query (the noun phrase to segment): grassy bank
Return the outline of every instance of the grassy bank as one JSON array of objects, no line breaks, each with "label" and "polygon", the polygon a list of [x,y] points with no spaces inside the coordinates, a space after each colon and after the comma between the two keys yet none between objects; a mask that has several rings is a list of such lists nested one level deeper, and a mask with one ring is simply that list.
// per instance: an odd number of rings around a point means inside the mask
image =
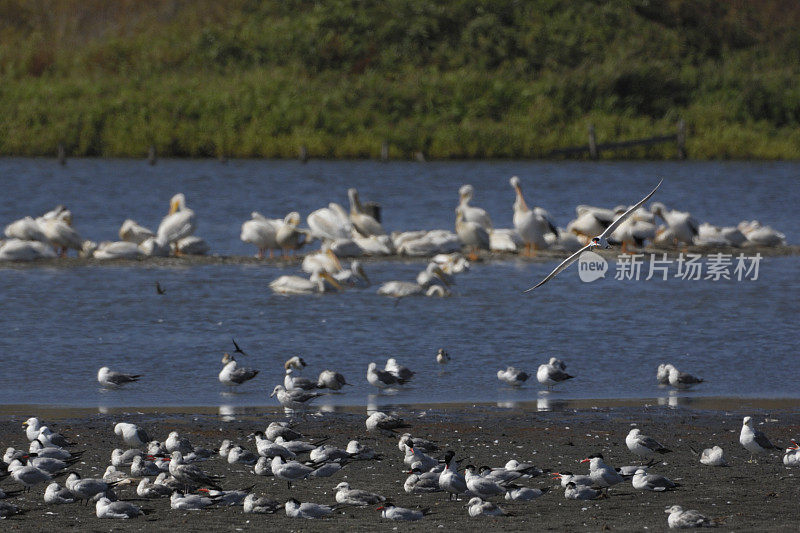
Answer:
[{"label": "grassy bank", "polygon": [[[53,155],[61,142],[70,155],[141,157],[152,144],[162,156],[295,157],[301,144],[314,157],[378,157],[383,140],[390,142],[390,157],[405,158],[420,150],[430,158],[543,157],[557,147],[586,144],[588,125],[594,123],[600,143],[674,132],[679,118],[687,122],[687,151],[691,158],[796,158],[800,152],[800,86],[796,85],[800,60],[800,4],[794,1],[722,2],[707,0],[559,1],[463,0],[444,3],[413,0],[228,0],[116,0],[0,0],[0,155]],[[608,157],[674,158],[674,143],[603,154]]]}]

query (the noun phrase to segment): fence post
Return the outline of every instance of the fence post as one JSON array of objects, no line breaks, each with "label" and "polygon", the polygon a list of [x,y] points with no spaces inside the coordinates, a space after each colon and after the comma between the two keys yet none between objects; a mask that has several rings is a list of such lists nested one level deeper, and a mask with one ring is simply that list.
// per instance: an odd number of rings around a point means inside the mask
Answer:
[{"label": "fence post", "polygon": [[148,151],[148,163],[151,165],[155,165],[157,161],[157,154],[156,149],[154,145],[150,145]]},{"label": "fence post", "polygon": [[682,160],[686,159],[685,138],[686,137],[685,130],[685,123],[684,119],[679,119],[676,138],[677,146],[678,158]]},{"label": "fence post", "polygon": [[595,129],[594,125],[590,124],[588,129],[589,139],[589,150],[590,158],[596,160],[599,156],[597,147],[597,143]]},{"label": "fence post", "polygon": [[307,147],[305,145],[301,145],[299,151],[299,160],[303,163],[307,163],[309,158],[308,151]]},{"label": "fence post", "polygon": [[57,158],[60,165],[65,165],[66,163],[66,153],[65,148],[63,143],[59,143],[57,149]]},{"label": "fence post", "polygon": [[380,158],[382,162],[384,162],[388,161],[389,157],[389,145],[388,141],[383,141],[381,147]]}]

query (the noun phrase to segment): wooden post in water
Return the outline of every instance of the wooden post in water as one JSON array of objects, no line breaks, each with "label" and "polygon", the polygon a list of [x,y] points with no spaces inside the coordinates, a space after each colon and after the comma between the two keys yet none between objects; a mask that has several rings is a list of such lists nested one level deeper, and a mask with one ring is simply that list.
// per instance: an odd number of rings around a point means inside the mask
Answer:
[{"label": "wooden post in water", "polygon": [[684,119],[679,119],[676,138],[677,146],[678,158],[682,160],[686,159],[685,138],[686,137],[685,130],[685,123]]},{"label": "wooden post in water", "polygon": [[66,163],[66,153],[65,148],[63,143],[59,143],[57,149],[57,158],[60,165],[65,165]]},{"label": "wooden post in water", "polygon": [[380,158],[382,162],[384,162],[388,161],[389,157],[389,145],[388,141],[383,141],[381,147]]},{"label": "wooden post in water", "polygon": [[148,151],[148,163],[151,165],[155,165],[157,161],[157,153],[156,149],[154,145],[150,145]]},{"label": "wooden post in water", "polygon": [[414,153],[414,157],[417,162],[425,162],[426,160],[424,153],[422,151],[418,151]]},{"label": "wooden post in water", "polygon": [[299,151],[299,160],[303,163],[307,163],[309,158],[308,154],[308,150],[306,146],[305,145],[301,145]]},{"label": "wooden post in water", "polygon": [[590,158],[595,160],[598,159],[599,155],[597,144],[595,129],[594,125],[590,124],[588,129],[589,141],[589,148]]}]

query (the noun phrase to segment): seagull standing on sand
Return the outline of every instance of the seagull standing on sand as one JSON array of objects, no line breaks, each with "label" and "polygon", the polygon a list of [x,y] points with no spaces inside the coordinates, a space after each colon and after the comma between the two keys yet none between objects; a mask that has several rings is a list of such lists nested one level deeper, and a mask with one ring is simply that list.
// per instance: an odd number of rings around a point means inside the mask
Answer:
[{"label": "seagull standing on sand", "polygon": [[623,482],[624,479],[615,469],[604,463],[602,454],[594,454],[582,460],[581,463],[585,462],[589,462],[590,468],[589,477],[591,478],[593,486],[605,488]]},{"label": "seagull standing on sand", "polygon": [[626,445],[631,452],[643,458],[650,458],[656,453],[663,454],[672,452],[657,441],[648,436],[641,434],[641,429],[635,428],[631,429],[625,440]]},{"label": "seagull standing on sand", "polygon": [[305,479],[313,472],[313,468],[296,461],[291,461],[285,462],[281,457],[276,455],[271,462],[271,466],[273,475],[278,478],[287,481],[288,488],[291,489],[292,483],[294,481]]},{"label": "seagull standing on sand", "polygon": [[465,477],[457,472],[458,465],[455,459],[455,453],[452,451],[447,451],[444,457],[445,463],[445,467],[439,477],[439,487],[449,495],[449,500],[452,500],[454,495],[457,497],[460,494],[466,493],[468,490]]},{"label": "seagull standing on sand", "polygon": [[593,238],[590,242],[563,261],[549,274],[544,279],[534,286],[523,292],[529,292],[548,282],[578,259],[583,252],[590,250],[596,247],[605,248],[611,247],[607,239],[609,238],[620,225],[648,200],[649,200],[660,186],[663,180],[658,182],[658,184],[650,193],[620,216],[601,234]]},{"label": "seagull standing on sand", "polygon": [[174,478],[188,487],[196,485],[207,486],[221,491],[221,487],[217,484],[219,477],[206,474],[200,468],[195,465],[184,463],[182,455],[180,451],[174,451],[171,455],[169,465],[169,472]]},{"label": "seagull standing on sand", "polygon": [[137,382],[141,375],[129,374],[122,373],[110,370],[110,368],[105,366],[100,368],[97,375],[97,380],[104,388],[109,389],[117,388],[127,383]]},{"label": "seagull standing on sand", "polygon": [[739,440],[741,445],[747,449],[751,454],[751,463],[753,460],[753,456],[762,454],[771,450],[780,450],[783,449],[771,443],[764,433],[753,428],[752,418],[749,416],[744,417]]},{"label": "seagull standing on sand", "polygon": [[151,440],[145,430],[135,424],[127,423],[117,423],[114,429],[114,433],[122,438],[125,443],[132,447],[146,446]]}]

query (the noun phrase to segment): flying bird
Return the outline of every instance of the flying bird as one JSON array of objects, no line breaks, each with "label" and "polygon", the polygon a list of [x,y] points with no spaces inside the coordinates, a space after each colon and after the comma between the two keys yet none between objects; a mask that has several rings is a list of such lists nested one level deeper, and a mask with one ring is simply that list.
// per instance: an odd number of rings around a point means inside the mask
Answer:
[{"label": "flying bird", "polygon": [[590,250],[596,247],[609,248],[610,246],[608,239],[621,224],[628,218],[648,200],[652,197],[663,181],[662,179],[655,188],[646,196],[636,204],[630,208],[618,218],[599,235],[595,237],[586,245],[574,253],[557,266],[552,272],[536,285],[523,292],[529,292],[548,282],[578,259],[583,252]]}]

